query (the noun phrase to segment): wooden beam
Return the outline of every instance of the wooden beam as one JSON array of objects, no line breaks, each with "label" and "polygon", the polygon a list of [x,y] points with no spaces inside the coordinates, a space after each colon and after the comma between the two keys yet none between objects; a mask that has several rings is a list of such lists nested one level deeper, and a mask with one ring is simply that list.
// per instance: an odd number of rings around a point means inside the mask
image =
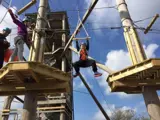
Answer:
[{"label": "wooden beam", "polygon": [[46,105],[57,104],[61,104],[66,103],[66,99],[62,99],[58,100],[59,99],[55,100],[51,100],[43,101],[38,101],[38,105]]},{"label": "wooden beam", "polygon": [[42,81],[43,78],[39,77],[37,74],[32,71],[30,71],[31,74],[35,81],[38,83],[41,81]]},{"label": "wooden beam", "polygon": [[[66,82],[59,83],[49,82],[43,82],[39,83],[33,83],[17,84],[13,84],[5,85],[5,84],[1,86],[0,87],[0,95],[2,95],[6,93],[7,96],[10,92],[11,94],[14,93],[12,94],[17,93],[19,95],[18,93],[20,93],[20,95],[23,94],[28,91],[33,91],[37,92],[46,93],[50,92],[53,93],[50,91],[54,90],[52,91],[63,89],[65,89],[69,87],[69,84]],[[18,87],[22,87],[25,89],[15,89]]]},{"label": "wooden beam", "polygon": [[[103,70],[110,74],[114,73],[113,72],[111,69],[104,65],[96,61],[96,65]],[[77,50],[74,48],[70,46],[69,49],[70,49],[74,52],[78,54],[79,54]],[[95,60],[93,58],[89,56],[89,58]]]},{"label": "wooden beam", "polygon": [[99,0],[92,0],[92,2],[89,8],[86,12],[82,19],[82,23],[81,21],[78,26],[76,28],[74,32],[70,38],[64,49],[64,50],[61,56],[63,56],[70,45],[73,39],[78,33],[80,29],[83,25],[91,13],[98,1]]},{"label": "wooden beam", "polygon": [[55,68],[50,67],[45,65],[40,64],[38,65],[34,65],[33,63],[32,68],[33,71],[43,75],[49,76],[61,81],[70,81],[71,77],[70,75]]},{"label": "wooden beam", "polygon": [[24,81],[24,76],[21,75],[21,73],[13,71],[12,73],[20,83],[23,83]]},{"label": "wooden beam", "polygon": [[148,70],[146,71],[151,72],[153,68],[157,69],[157,67],[160,68],[160,59],[151,59],[147,60],[141,63],[131,66],[126,68],[111,75],[110,74],[107,81],[111,82],[122,79],[129,76],[136,75],[140,72],[145,71],[143,70]]},{"label": "wooden beam", "polygon": [[25,6],[18,11],[18,15],[20,15],[21,14],[33,5],[37,2],[37,0],[33,0],[30,2]]},{"label": "wooden beam", "polygon": [[28,92],[32,92],[39,93],[44,94],[42,93],[48,94],[61,93],[69,92],[71,91],[67,91],[65,88],[61,88],[59,89],[48,89],[38,90],[24,91],[25,90],[21,91],[23,90],[19,91],[1,91],[0,94],[2,96],[9,96],[22,95],[26,94]]},{"label": "wooden beam", "polygon": [[90,37],[86,37],[82,38],[73,38],[73,40],[88,40],[92,38]]},{"label": "wooden beam", "polygon": [[150,24],[149,24],[144,32],[144,34],[147,34],[150,29],[158,18],[159,16],[159,14],[156,14],[156,15],[152,20]]},{"label": "wooden beam", "polygon": [[61,109],[65,109],[65,107],[63,106],[59,106],[61,107],[38,107],[37,110],[50,110]]}]

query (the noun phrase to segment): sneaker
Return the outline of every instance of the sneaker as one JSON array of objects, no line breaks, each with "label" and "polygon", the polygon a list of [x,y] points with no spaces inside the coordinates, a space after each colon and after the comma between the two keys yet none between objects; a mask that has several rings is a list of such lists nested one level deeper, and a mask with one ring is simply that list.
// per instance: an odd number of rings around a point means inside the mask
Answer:
[{"label": "sneaker", "polygon": [[77,74],[73,75],[73,77],[76,77],[80,75],[79,73],[75,73]]},{"label": "sneaker", "polygon": [[102,75],[102,73],[96,72],[94,74],[95,77],[98,77]]}]

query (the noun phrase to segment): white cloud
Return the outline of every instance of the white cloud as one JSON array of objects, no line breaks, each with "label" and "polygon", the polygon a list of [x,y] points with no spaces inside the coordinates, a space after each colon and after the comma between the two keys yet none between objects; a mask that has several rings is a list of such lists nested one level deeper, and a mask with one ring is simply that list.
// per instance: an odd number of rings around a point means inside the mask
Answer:
[{"label": "white cloud", "polygon": [[[158,13],[160,13],[160,8],[159,10],[160,5],[160,1],[158,0],[154,0],[154,2],[150,0],[126,0],[127,5],[128,3],[128,8],[131,15],[131,18],[134,20],[138,20],[152,16],[153,16]],[[99,10],[95,10],[93,11],[91,16],[89,20],[97,22],[92,24],[95,27],[102,27],[110,25],[111,26],[120,25],[120,19],[118,11],[115,9],[101,9]],[[107,0],[101,0],[97,2],[96,8],[97,8],[109,6],[115,6],[116,4],[116,0],[111,0],[113,1]],[[86,6],[89,6],[91,2],[91,0],[85,0]],[[146,22],[142,22],[138,25],[141,25],[146,26],[148,23],[148,21],[144,21]],[[96,24],[98,23],[104,23],[102,24]]]}]

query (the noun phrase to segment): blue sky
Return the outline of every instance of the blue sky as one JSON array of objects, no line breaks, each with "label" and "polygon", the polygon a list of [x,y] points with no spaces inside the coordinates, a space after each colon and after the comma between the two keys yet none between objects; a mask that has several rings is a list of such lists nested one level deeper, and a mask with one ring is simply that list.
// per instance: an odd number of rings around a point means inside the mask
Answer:
[{"label": "blue sky", "polygon": [[[90,43],[90,49],[89,54],[98,61],[108,66],[114,70],[119,70],[132,64],[131,63],[128,52],[123,35],[123,29],[114,30],[106,29],[101,28],[114,27],[121,26],[120,19],[117,9],[100,9],[98,10],[94,10],[87,21],[85,26],[91,38]],[[144,104],[142,95],[127,95],[123,93],[110,93],[109,88],[105,80],[107,79],[107,74],[103,71],[103,76],[99,78],[94,78],[91,68],[85,69],[80,69],[92,89],[94,93],[105,109],[109,113],[118,107],[135,109],[138,113],[147,112]],[[74,98],[75,120],[104,120],[104,119],[96,105],[90,95],[76,92],[74,92]],[[70,27],[75,28],[77,24],[78,20],[78,13],[75,11],[69,11],[71,10],[88,8],[88,7],[92,0],[69,0],[69,2],[65,0],[49,0],[52,11],[58,11],[69,10],[67,11]],[[128,4],[129,10],[131,14],[133,21],[135,21],[153,16],[157,13],[160,13],[159,7],[160,7],[160,0],[155,0],[154,3],[149,0],[140,0],[142,1],[136,0],[132,1],[126,0]],[[144,46],[146,53],[148,57],[160,57],[160,52],[159,54],[160,46],[159,48],[160,42],[160,32],[156,34],[154,33],[150,33],[146,35],[143,34],[143,31],[138,31],[141,41]],[[115,0],[99,0],[99,3],[95,6],[97,7],[116,6]],[[86,88],[85,88],[78,77],[74,81],[74,89],[78,91],[82,91],[87,92]],[[18,9],[22,7],[22,6],[31,0],[25,0],[21,1],[13,0],[12,6],[14,6]],[[11,26],[15,27],[9,17],[7,15],[6,20],[9,24],[4,23],[0,24],[0,28],[11,24]],[[141,27],[146,27],[149,23],[151,19],[143,21],[136,24]],[[160,19],[158,19],[153,27],[155,29],[160,29]],[[86,35],[82,28],[81,31],[76,37],[85,37]],[[25,12],[36,12],[36,7],[34,6]],[[78,56],[74,54],[73,61],[78,60]],[[80,18],[84,15],[85,11],[80,11]],[[72,34],[74,29],[71,29]],[[23,18],[23,15],[19,17]],[[96,28],[98,30],[92,30]],[[22,105],[18,106],[22,108]],[[12,40],[9,38],[10,42]]]}]

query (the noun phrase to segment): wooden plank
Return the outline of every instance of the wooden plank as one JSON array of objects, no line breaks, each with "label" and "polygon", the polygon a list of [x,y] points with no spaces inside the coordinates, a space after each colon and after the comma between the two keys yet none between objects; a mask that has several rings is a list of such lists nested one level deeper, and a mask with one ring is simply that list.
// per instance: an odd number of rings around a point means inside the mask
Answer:
[{"label": "wooden plank", "polygon": [[19,72],[13,71],[12,73],[20,83],[23,83],[24,81],[24,76]]},{"label": "wooden plank", "polygon": [[50,100],[42,101],[38,101],[38,105],[45,105],[58,104],[66,103],[66,99],[61,99],[59,100]]},{"label": "wooden plank", "polygon": [[[62,88],[58,89],[51,89],[37,90],[33,90],[29,92],[34,92],[42,94],[43,93],[47,94],[60,93],[70,92],[71,91],[66,91],[66,89],[65,88]],[[0,92],[0,96],[6,96],[19,95],[24,95],[28,92],[30,91],[26,91],[22,90],[24,91],[20,90],[22,91],[2,91]]]},{"label": "wooden plank", "polygon": [[65,107],[63,106],[59,106],[61,107],[41,107],[39,108],[38,106],[37,110],[50,110],[61,109],[65,109]]},{"label": "wooden plank", "polygon": [[43,75],[49,76],[57,79],[63,81],[70,81],[71,80],[71,76],[68,74],[57,69],[50,67],[49,67],[45,65],[32,65],[32,70],[37,73]]},{"label": "wooden plank", "polygon": [[31,2],[30,2],[18,11],[18,15],[22,14],[24,11],[25,11],[37,2],[37,0],[31,0]]},{"label": "wooden plank", "polygon": [[149,69],[154,66],[153,65],[151,62],[147,64],[139,67],[133,66],[135,67],[129,70],[126,69],[125,71],[122,71],[115,74],[109,75],[108,80],[110,82],[117,81],[115,80],[121,79],[126,77],[137,73],[143,71],[147,69]]},{"label": "wooden plank", "polygon": [[5,75],[9,73],[9,69],[5,70],[4,72],[0,74],[0,81],[3,81],[5,76]]},{"label": "wooden plank", "polygon": [[37,83],[40,83],[38,82],[42,81],[42,76],[40,77],[35,73],[33,71],[29,71],[32,76]]},{"label": "wooden plank", "polygon": [[41,90],[46,89],[44,90],[51,89],[56,89],[65,88],[69,85],[68,82],[57,83],[51,82],[42,82],[38,83],[28,83],[14,84],[5,84],[0,86],[0,92],[6,91],[10,92],[8,91],[20,91],[15,88],[22,87],[26,90]]}]

